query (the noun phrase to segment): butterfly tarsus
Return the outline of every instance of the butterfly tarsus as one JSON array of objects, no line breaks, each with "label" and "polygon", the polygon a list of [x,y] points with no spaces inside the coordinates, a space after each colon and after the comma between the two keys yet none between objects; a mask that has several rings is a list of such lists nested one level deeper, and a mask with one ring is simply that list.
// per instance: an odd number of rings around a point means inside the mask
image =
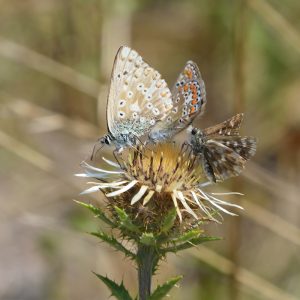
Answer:
[{"label": "butterfly tarsus", "polygon": [[124,148],[120,148],[118,149],[114,149],[113,152],[114,157],[117,162],[121,167],[122,165],[119,160],[117,155],[118,153],[118,155],[122,153],[123,149]]}]

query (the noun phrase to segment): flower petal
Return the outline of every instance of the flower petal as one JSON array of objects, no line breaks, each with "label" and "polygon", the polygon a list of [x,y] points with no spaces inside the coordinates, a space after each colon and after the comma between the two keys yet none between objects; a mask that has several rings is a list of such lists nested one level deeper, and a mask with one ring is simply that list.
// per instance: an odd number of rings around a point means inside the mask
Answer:
[{"label": "flower petal", "polygon": [[79,177],[91,177],[89,176],[85,173],[77,173],[79,174],[74,174],[74,176]]},{"label": "flower petal", "polygon": [[139,201],[143,196],[146,192],[148,188],[148,186],[142,185],[138,193],[136,193],[134,197],[133,197],[131,201],[131,205],[132,205]]},{"label": "flower petal", "polygon": [[213,182],[208,181],[203,183],[202,183],[197,186],[201,187],[205,187],[213,184],[211,183]]},{"label": "flower petal", "polygon": [[91,187],[85,190],[80,193],[81,195],[86,194],[87,194],[99,191],[100,190],[100,186],[98,185]]},{"label": "flower petal", "polygon": [[212,195],[239,195],[244,196],[244,194],[237,192],[221,192],[219,193],[209,193]]},{"label": "flower petal", "polygon": [[175,196],[174,191],[171,195],[173,202],[179,218],[180,220],[181,223],[182,221],[182,216],[180,210],[178,206],[176,195]]},{"label": "flower petal", "polygon": [[201,201],[200,202],[195,192],[193,191],[191,191],[191,193],[195,201],[198,205],[201,210],[212,220],[218,223],[220,223],[217,219],[213,217],[209,211]]},{"label": "flower petal", "polygon": [[182,192],[180,191],[178,191],[174,190],[174,193],[177,194],[178,198],[181,202],[189,214],[190,213],[194,218],[198,219],[198,218],[194,211],[190,208],[186,202],[185,198]]},{"label": "flower petal", "polygon": [[82,162],[81,165],[87,169],[89,169],[100,173],[115,174],[122,174],[125,172],[120,170],[122,169],[119,170],[121,171],[111,171],[98,168],[94,167],[90,165],[85,162]]},{"label": "flower petal", "polygon": [[108,164],[117,168],[120,168],[120,165],[112,161],[107,159],[104,157],[101,158]]},{"label": "flower petal", "polygon": [[224,201],[212,196],[213,195],[208,195],[210,199],[220,204],[234,207],[244,210],[244,208],[240,206],[239,205]]},{"label": "flower petal", "polygon": [[155,192],[155,191],[152,190],[150,191],[149,192],[145,198],[144,197],[143,205],[145,205],[150,201],[152,197]]},{"label": "flower petal", "polygon": [[131,181],[128,185],[127,185],[116,191],[106,194],[107,197],[112,197],[123,193],[130,189],[139,181],[136,180]]},{"label": "flower petal", "polygon": [[226,213],[233,216],[237,216],[237,214],[231,212],[225,209],[221,206],[215,203],[216,202],[212,200],[208,200],[213,206],[217,207],[217,208],[225,213]]}]

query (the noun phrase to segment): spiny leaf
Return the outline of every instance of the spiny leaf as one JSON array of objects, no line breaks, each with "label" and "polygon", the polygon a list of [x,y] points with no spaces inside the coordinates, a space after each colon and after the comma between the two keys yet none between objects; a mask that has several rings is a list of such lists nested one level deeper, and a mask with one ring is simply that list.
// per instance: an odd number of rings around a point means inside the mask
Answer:
[{"label": "spiny leaf", "polygon": [[172,247],[164,248],[163,251],[164,253],[171,252],[176,252],[190,248],[208,241],[216,241],[222,239],[218,237],[204,236],[200,236],[200,237],[193,239],[192,239],[187,242],[180,244],[176,244]]},{"label": "spiny leaf", "polygon": [[94,272],[93,272],[110,290],[112,292],[112,296],[114,296],[119,300],[133,300],[133,299],[128,292],[123,284],[123,280],[120,285],[108,278]]},{"label": "spiny leaf", "polygon": [[162,285],[159,285],[156,289],[150,296],[148,299],[149,300],[158,300],[163,299],[171,289],[178,281],[182,279],[182,276],[178,276],[174,278],[173,278],[166,282]]},{"label": "spiny leaf", "polygon": [[93,212],[96,217],[103,221],[107,224],[113,227],[117,227],[116,226],[104,213],[101,209],[96,207],[91,204],[88,204],[80,201],[74,200],[77,203],[83,207],[87,208],[88,209],[92,212]]},{"label": "spiny leaf", "polygon": [[133,259],[137,258],[136,257],[136,255],[123,246],[115,237],[108,235],[105,233],[100,231],[98,232],[90,232],[90,234],[99,238],[103,241],[106,242],[114,248],[122,252],[127,256]]},{"label": "spiny leaf", "polygon": [[159,265],[158,265],[161,258],[158,254],[153,261],[152,274],[153,275],[155,275],[158,269],[159,269]]},{"label": "spiny leaf", "polygon": [[174,238],[174,242],[186,242],[192,239],[197,238],[198,238],[201,233],[203,233],[203,230],[198,229],[195,229],[191,230],[187,232],[186,232],[179,237],[175,239]]},{"label": "spiny leaf", "polygon": [[119,219],[121,222],[121,226],[132,232],[139,233],[140,231],[138,227],[132,223],[132,221],[128,215],[124,210],[119,208],[116,206],[114,206],[116,212],[117,212]]},{"label": "spiny leaf", "polygon": [[173,226],[176,219],[177,213],[175,208],[172,208],[167,214],[163,221],[163,223],[161,227],[161,232],[163,233],[167,233]]},{"label": "spiny leaf", "polygon": [[140,238],[140,242],[145,245],[150,246],[154,246],[156,244],[156,240],[153,234],[154,233],[150,233],[144,232]]}]

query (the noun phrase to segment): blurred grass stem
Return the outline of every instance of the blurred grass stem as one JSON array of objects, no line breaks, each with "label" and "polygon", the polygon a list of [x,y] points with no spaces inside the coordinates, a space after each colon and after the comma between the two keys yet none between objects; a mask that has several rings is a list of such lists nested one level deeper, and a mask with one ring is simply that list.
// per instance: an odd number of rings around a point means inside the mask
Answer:
[{"label": "blurred grass stem", "polygon": [[52,59],[47,56],[40,54],[33,50],[29,48],[10,40],[4,38],[0,36],[0,56],[4,57],[17,63],[22,64],[41,73],[53,78],[70,86],[83,93],[87,94],[93,98],[97,98],[99,91],[102,87],[99,82],[79,72],[68,66],[62,64]]},{"label": "blurred grass stem", "polygon": [[[236,15],[234,23],[233,49],[234,56],[233,60],[234,66],[233,72],[234,86],[233,88],[234,92],[234,109],[235,113],[239,113],[245,111],[245,57],[247,29],[246,6],[246,1],[242,0],[236,0]],[[239,283],[236,279],[237,274],[239,271],[239,250],[241,243],[241,234],[240,227],[241,229],[242,215],[238,218],[231,218],[229,224],[229,231],[228,233],[230,242],[229,245],[229,256],[232,262],[232,271],[230,275],[230,299],[235,300],[239,299]],[[236,178],[232,185],[232,189],[242,191],[243,184],[240,178]]]}]

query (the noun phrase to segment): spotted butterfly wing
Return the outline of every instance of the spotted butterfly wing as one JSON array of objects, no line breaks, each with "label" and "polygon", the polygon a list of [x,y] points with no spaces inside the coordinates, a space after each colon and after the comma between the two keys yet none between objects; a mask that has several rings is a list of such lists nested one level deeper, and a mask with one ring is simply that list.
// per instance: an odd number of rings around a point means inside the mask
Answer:
[{"label": "spotted butterfly wing", "polygon": [[243,118],[243,114],[238,114],[224,122],[203,130],[192,130],[192,134],[195,133],[192,137],[192,146],[195,152],[201,156],[204,171],[209,180],[214,182],[218,181],[222,181],[228,178],[239,175],[243,169],[245,164],[256,152],[256,139],[252,137],[241,137],[239,134],[239,130]]},{"label": "spotted butterfly wing", "polygon": [[168,116],[153,128],[149,136],[150,140],[157,141],[169,139],[192,123],[192,122],[195,117],[204,113],[206,102],[206,95],[204,82],[201,77],[200,71],[195,63],[191,61],[188,61],[179,76],[172,90],[173,107]]},{"label": "spotted butterfly wing", "polygon": [[109,140],[104,142],[108,144],[112,141],[118,150],[122,149],[127,146],[133,146],[138,142],[140,137],[148,133],[158,120],[164,120],[172,106],[171,93],[166,83],[158,72],[145,63],[140,55],[135,51],[123,45],[118,51],[115,60],[112,74],[109,94],[107,102],[107,124],[109,133],[105,138]]},{"label": "spotted butterfly wing", "polygon": [[223,122],[213,126],[207,128],[202,131],[205,136],[238,136],[240,127],[243,120],[244,114],[240,113]]},{"label": "spotted butterfly wing", "polygon": [[[205,149],[206,153],[205,158],[206,164],[209,165],[213,172],[205,170],[210,180],[216,182],[217,180],[222,181],[228,178],[232,177],[237,176],[241,173],[244,168],[246,161],[250,159],[255,153],[256,146],[256,142],[254,138],[250,137],[235,137],[234,141],[229,141],[226,139],[216,139],[206,141]],[[229,142],[232,147],[228,146]]]}]

